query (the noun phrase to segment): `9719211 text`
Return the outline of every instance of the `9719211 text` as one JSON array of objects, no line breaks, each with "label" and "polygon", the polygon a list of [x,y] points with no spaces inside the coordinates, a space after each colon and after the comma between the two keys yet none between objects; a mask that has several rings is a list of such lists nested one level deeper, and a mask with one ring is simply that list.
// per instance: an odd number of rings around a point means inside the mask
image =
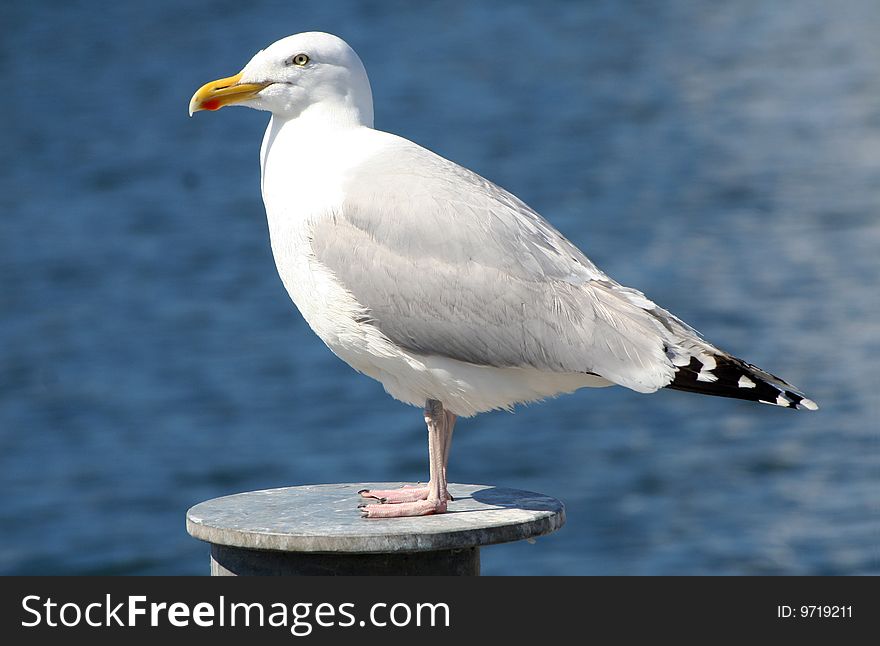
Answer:
[{"label": "9719211 text", "polygon": [[814,619],[848,619],[852,618],[852,606],[836,605],[777,605],[777,618]]}]

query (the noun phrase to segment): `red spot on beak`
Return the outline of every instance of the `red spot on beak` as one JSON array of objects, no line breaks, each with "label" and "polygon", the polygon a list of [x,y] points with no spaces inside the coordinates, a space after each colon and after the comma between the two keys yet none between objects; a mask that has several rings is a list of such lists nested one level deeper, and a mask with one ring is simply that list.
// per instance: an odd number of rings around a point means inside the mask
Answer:
[{"label": "red spot on beak", "polygon": [[219,100],[215,99],[211,99],[206,101],[201,104],[201,107],[206,110],[214,111],[218,110],[221,106]]}]

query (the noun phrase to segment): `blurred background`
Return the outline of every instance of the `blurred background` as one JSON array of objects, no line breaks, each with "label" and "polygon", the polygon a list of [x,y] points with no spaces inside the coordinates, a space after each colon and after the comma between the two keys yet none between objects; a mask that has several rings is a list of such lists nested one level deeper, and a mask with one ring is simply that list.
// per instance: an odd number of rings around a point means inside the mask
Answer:
[{"label": "blurred background", "polygon": [[239,108],[187,118],[188,99],[203,82],[236,73],[255,51],[290,33],[317,29],[342,35],[362,57],[373,84],[377,128],[401,134],[488,177],[534,206],[616,280],[638,289],[703,332],[710,341],[793,382],[823,407],[813,414],[667,391],[645,396],[619,388],[590,390],[538,405],[461,421],[456,432],[449,479],[535,490],[564,500],[569,524],[553,537],[483,550],[484,574],[880,574],[880,399],[880,5],[873,0],[774,2],[272,2],[31,2],[0,7],[0,64],[4,85],[0,120],[0,574],[207,574],[208,548],[184,532],[185,509],[205,499],[246,490],[310,483],[426,479],[426,433],[420,411],[399,403],[330,354],[293,308],[274,269],[259,190],[258,150],[268,115]]}]

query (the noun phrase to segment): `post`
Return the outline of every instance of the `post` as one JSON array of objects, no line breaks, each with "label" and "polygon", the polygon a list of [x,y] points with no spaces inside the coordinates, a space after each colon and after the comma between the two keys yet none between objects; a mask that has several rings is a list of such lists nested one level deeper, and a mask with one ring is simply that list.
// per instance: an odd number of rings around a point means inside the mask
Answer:
[{"label": "post", "polygon": [[413,518],[363,519],[356,506],[362,501],[357,492],[362,489],[386,489],[399,487],[402,483],[350,483],[298,486],[236,494],[199,503],[187,512],[187,531],[196,538],[211,543],[211,574],[216,576],[239,575],[479,575],[481,546],[538,537],[559,529],[565,522],[564,505],[557,499],[537,493],[485,485],[449,484],[453,499],[446,514]]}]

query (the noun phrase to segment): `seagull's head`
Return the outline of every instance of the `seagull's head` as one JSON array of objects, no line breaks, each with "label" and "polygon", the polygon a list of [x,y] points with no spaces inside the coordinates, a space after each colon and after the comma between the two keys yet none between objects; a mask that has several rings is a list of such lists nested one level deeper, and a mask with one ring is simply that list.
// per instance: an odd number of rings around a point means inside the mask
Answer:
[{"label": "seagull's head", "polygon": [[227,105],[242,105],[271,112],[284,119],[294,119],[317,109],[331,118],[344,118],[363,125],[372,126],[373,119],[372,96],[367,74],[359,57],[347,43],[333,35],[320,32],[306,32],[283,38],[257,53],[237,75],[206,83],[193,95],[189,107],[190,115],[200,110],[216,110]]}]

